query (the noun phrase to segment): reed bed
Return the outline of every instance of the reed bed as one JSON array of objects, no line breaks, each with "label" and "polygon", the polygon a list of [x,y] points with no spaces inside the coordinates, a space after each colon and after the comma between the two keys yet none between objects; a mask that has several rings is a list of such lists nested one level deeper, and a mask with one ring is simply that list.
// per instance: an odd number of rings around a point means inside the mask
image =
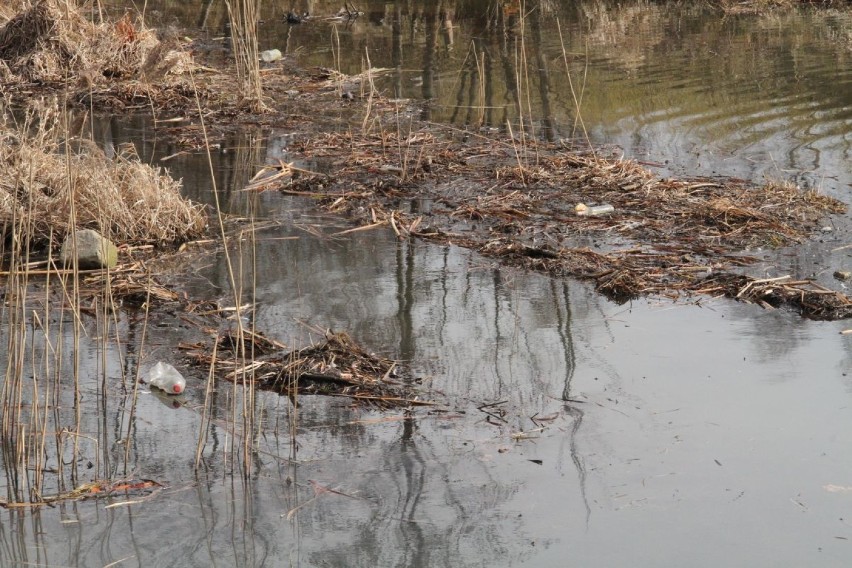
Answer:
[{"label": "reed bed", "polygon": [[[469,247],[506,265],[592,281],[600,292],[620,302],[641,296],[723,296],[772,308],[784,305],[816,319],[852,318],[852,299],[805,278],[755,278],[742,272],[757,262],[753,248],[786,246],[808,238],[823,216],[844,210],[840,202],[787,183],[771,182],[759,186],[733,179],[665,179],[641,163],[542,141],[532,127],[531,72],[523,40],[514,61],[519,124],[496,136],[402,119],[408,103],[387,99],[377,90],[373,79],[389,70],[372,68],[366,51],[364,73],[350,77],[324,68],[305,73],[282,63],[261,68],[257,54],[256,1],[237,0],[229,4],[237,64],[236,78],[217,72],[196,83],[197,66],[176,37],[160,37],[129,16],[110,23],[89,21],[68,1],[40,0],[25,4],[0,27],[0,80],[17,102],[52,89],[79,104],[181,110],[200,119],[191,127],[174,127],[184,147],[212,149],[205,118],[227,129],[235,115],[266,112],[263,100],[291,101],[275,110],[282,125],[311,125],[289,151],[327,164],[330,174],[315,174],[286,163],[266,167],[248,183],[242,196],[272,188],[314,198],[319,205],[359,222],[339,235],[385,227],[402,239],[417,238]],[[6,506],[46,503],[138,488],[146,491],[160,485],[118,482],[108,451],[80,427],[84,409],[79,363],[84,314],[94,318],[102,354],[111,340],[122,353],[117,305],[135,306],[145,319],[138,349],[144,357],[149,311],[168,304],[170,314],[197,323],[210,339],[182,347],[207,380],[194,465],[203,467],[211,424],[224,421],[233,437],[225,458],[248,479],[264,420],[255,389],[267,389],[289,398],[288,417],[292,456],[295,460],[300,396],[326,395],[387,409],[436,404],[419,398],[415,381],[399,363],[369,352],[345,334],[326,332],[320,342],[293,350],[257,330],[250,310],[256,301],[254,212],[246,211],[247,238],[230,241],[220,203],[215,212],[226,259],[231,307],[189,300],[151,275],[150,266],[125,250],[124,261],[117,269],[89,274],[36,263],[36,254],[53,249],[73,227],[91,227],[123,245],[158,245],[189,240],[203,234],[207,220],[201,208],[180,198],[179,184],[157,169],[141,164],[130,146],[108,157],[94,143],[72,135],[57,104],[40,103],[17,121],[0,108],[0,213],[9,250],[2,315],[8,356],[0,400],[3,406],[0,440],[7,484]],[[123,443],[124,477],[129,475],[136,400],[141,383],[138,363],[123,390],[121,424],[114,439]],[[342,105],[363,105],[361,128],[321,133],[315,121]],[[615,212],[605,217],[576,216],[577,204],[610,204]],[[223,421],[216,400],[219,380],[231,382]],[[480,50],[472,50],[470,72],[480,78],[485,64]],[[475,98],[480,103],[477,125],[485,120],[484,84],[479,81]],[[78,469],[83,455],[96,464],[88,482]],[[243,159],[247,169],[260,162],[259,143]],[[571,88],[579,123],[583,89]],[[95,400],[105,400],[106,388],[97,386]],[[41,290],[31,285],[36,277],[48,282]]]},{"label": "reed bed", "polygon": [[263,102],[263,91],[260,70],[257,31],[259,12],[259,0],[226,0],[234,49],[237,75],[237,88],[240,98],[239,104],[246,107],[252,112],[263,112],[266,108]]},{"label": "reed bed", "polygon": [[[57,103],[41,102],[16,115],[6,109],[12,103],[52,90],[67,102],[144,104],[153,101],[184,108],[194,102],[199,118],[199,142],[210,150],[204,119],[208,93],[183,73],[193,67],[175,39],[161,41],[129,16],[113,24],[93,24],[81,16],[72,3],[40,0],[25,5],[0,28],[0,79],[9,89],[0,116],[0,211],[6,244],[5,303],[0,310],[8,355],[0,399],[3,411],[0,427],[6,494],[0,506],[24,507],[136,489],[139,484],[120,481],[132,475],[137,402],[143,380],[139,364],[147,355],[148,320],[167,313],[220,330],[227,316],[234,327],[229,346],[214,342],[198,437],[196,467],[203,468],[211,422],[220,415],[215,381],[224,376],[232,381],[225,421],[235,440],[228,446],[226,462],[248,479],[263,422],[255,388],[270,388],[293,401],[288,417],[294,457],[300,394],[342,394],[363,403],[384,407],[426,404],[406,394],[410,385],[396,379],[397,364],[368,353],[344,335],[329,337],[324,344],[290,352],[255,329],[248,306],[255,302],[254,234],[257,226],[252,209],[246,212],[244,238],[229,240],[225,215],[217,201],[215,212],[222,237],[234,309],[215,308],[199,316],[200,303],[189,300],[153,274],[149,260],[155,248],[192,239],[206,233],[207,217],[202,208],[179,197],[180,185],[160,169],[141,164],[132,146],[121,147],[108,156],[96,144],[69,131],[69,117]],[[120,245],[121,261],[117,268],[92,272],[56,266],[49,255],[71,230],[92,227]],[[108,369],[120,368],[119,420],[114,432],[88,433],[84,421],[105,411],[114,376],[108,376]],[[98,377],[83,376],[80,360],[84,343],[99,352]],[[130,365],[124,365],[131,346],[138,351]],[[134,308],[132,317],[119,312],[121,306]],[[272,365],[258,378],[258,365]],[[134,338],[123,335],[134,326]],[[254,167],[256,156],[245,161]],[[264,357],[270,347],[278,351]]]},{"label": "reed bed", "polygon": [[[12,507],[71,498],[93,478],[116,474],[117,466],[99,440],[82,426],[88,414],[104,410],[108,392],[107,369],[118,367],[122,382],[128,380],[122,365],[107,358],[107,353],[117,353],[120,359],[128,339],[119,332],[127,324],[117,312],[121,304],[141,306],[145,322],[151,305],[177,301],[178,295],[152,278],[145,263],[133,257],[138,253],[150,255],[155,246],[170,245],[204,233],[207,219],[203,208],[181,197],[179,183],[160,170],[141,163],[129,145],[108,158],[96,144],[68,132],[69,117],[54,103],[38,102],[14,115],[5,104],[0,104],[0,216],[3,228],[2,269],[3,303],[0,307],[0,327],[5,345],[5,372],[0,391],[2,414],[0,437],[7,493],[0,505]],[[84,227],[94,229],[122,246],[121,264],[108,270],[80,271],[75,263],[62,268],[51,256],[68,232]],[[97,378],[81,372],[81,351],[84,343],[100,354]],[[131,435],[132,419],[122,423],[117,438]],[[82,397],[84,388],[95,396]],[[135,400],[127,402],[128,408],[135,407]]]}]

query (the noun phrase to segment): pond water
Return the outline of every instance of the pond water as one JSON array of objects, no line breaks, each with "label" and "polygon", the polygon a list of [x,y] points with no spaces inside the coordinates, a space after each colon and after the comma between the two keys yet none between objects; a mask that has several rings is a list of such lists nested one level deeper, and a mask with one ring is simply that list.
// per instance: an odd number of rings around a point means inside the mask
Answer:
[{"label": "pond water", "polygon": [[[290,132],[245,132],[231,138],[214,161],[221,201],[232,211],[251,209],[277,226],[260,232],[256,245],[256,328],[288,344],[303,344],[318,335],[305,324],[345,331],[370,349],[404,361],[448,412],[381,412],[351,408],[342,398],[302,397],[294,445],[288,423],[294,416],[289,400],[261,392],[252,406],[260,420],[251,468],[243,479],[230,410],[243,393],[224,383],[218,389],[200,473],[193,466],[204,398],[203,377],[191,375],[183,407],[143,391],[132,416],[122,378],[163,358],[182,366],[175,344],[199,338],[179,317],[142,335],[142,319],[127,313],[114,325],[127,343],[103,350],[91,325],[77,350],[84,378],[79,457],[81,481],[126,475],[160,481],[168,487],[149,499],[67,501],[51,508],[3,510],[0,522],[0,565],[79,566],[849,566],[852,539],[852,335],[840,335],[849,322],[811,322],[792,314],[714,299],[692,304],[655,299],[615,306],[580,284],[502,268],[463,249],[400,241],[384,232],[331,237],[346,221],[318,214],[299,199],[239,193],[257,164],[280,155]],[[332,14],[341,6],[330,2],[268,3],[261,46],[299,54],[301,62],[359,73],[368,48],[372,66],[398,70],[377,86],[398,97],[429,98],[428,119],[474,129],[524,123],[535,136],[579,137],[556,24],[559,20],[574,84],[586,84],[580,113],[592,143],[612,145],[677,174],[728,174],[758,181],[765,175],[793,177],[847,201],[852,181],[852,19],[849,12],[807,11],[760,17],[729,17],[683,4],[581,2],[526,18],[522,34],[511,3],[459,1],[424,10],[415,2],[362,2],[366,16],[345,27],[315,21],[289,26],[277,16],[287,9]],[[820,240],[767,260],[766,274],[820,275],[852,267],[848,219],[837,219]],[[151,21],[197,28],[215,38],[224,27],[221,2],[147,2]],[[222,252],[171,265],[192,297],[229,298],[229,282]],[[144,118],[101,122],[98,135],[105,145],[130,140],[152,162],[174,153]],[[177,157],[165,163],[195,200],[213,202],[206,156]],[[73,397],[63,392],[60,424],[73,424]],[[0,483],[11,488],[13,475],[7,465]],[[75,343],[65,335],[60,342],[70,354]],[[520,62],[520,37],[530,60]]]},{"label": "pond water", "polygon": [[[852,184],[852,15],[848,10],[810,10],[772,13],[764,16],[725,16],[705,3],[583,1],[566,3],[529,0],[521,4],[488,0],[425,2],[364,1],[356,5],[365,15],[347,24],[331,24],[324,19],[340,10],[340,1],[263,2],[259,49],[279,49],[305,66],[321,66],[356,75],[370,66],[390,71],[377,79],[377,86],[389,96],[429,100],[424,118],[471,128],[506,129],[507,122],[524,122],[534,133],[555,138],[584,138],[583,125],[592,143],[616,145],[629,156],[669,165],[678,175],[719,174],[758,180],[765,176],[793,178],[817,187],[848,192]],[[222,2],[179,2],[172,0],[148,0],[146,18],[155,25],[203,26],[200,37],[225,38],[227,16]],[[289,11],[313,15],[305,24],[289,25],[281,15]]]}]

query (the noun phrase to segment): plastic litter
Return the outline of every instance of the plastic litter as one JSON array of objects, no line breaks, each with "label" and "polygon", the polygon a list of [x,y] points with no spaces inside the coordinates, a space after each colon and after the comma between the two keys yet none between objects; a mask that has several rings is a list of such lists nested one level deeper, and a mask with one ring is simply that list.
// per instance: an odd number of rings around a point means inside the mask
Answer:
[{"label": "plastic litter", "polygon": [[277,49],[273,49],[269,50],[261,51],[261,59],[265,62],[273,62],[282,59],[283,56],[281,51]]},{"label": "plastic litter", "polygon": [[160,361],[153,366],[149,372],[148,383],[149,385],[160,389],[169,394],[180,394],[185,390],[186,384],[185,378],[170,364]]},{"label": "plastic litter", "polygon": [[614,207],[609,204],[592,205],[592,206],[580,203],[575,206],[575,211],[578,216],[598,216],[607,215],[614,212]]}]

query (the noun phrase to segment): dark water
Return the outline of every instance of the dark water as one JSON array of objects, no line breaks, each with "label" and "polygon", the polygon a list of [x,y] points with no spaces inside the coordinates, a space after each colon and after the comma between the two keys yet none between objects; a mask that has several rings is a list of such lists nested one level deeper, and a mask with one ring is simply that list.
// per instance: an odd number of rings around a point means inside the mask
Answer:
[{"label": "dark water", "polygon": [[[348,227],[342,221],[315,214],[301,201],[272,194],[251,195],[238,191],[260,163],[281,153],[283,132],[237,134],[215,158],[221,200],[233,211],[253,210],[280,225],[257,234],[257,328],[292,345],[317,336],[300,322],[347,331],[370,349],[407,361],[432,397],[447,402],[450,412],[382,413],[352,409],[339,399],[306,396],[298,413],[297,452],[289,439],[290,403],[262,393],[255,404],[262,425],[254,435],[256,450],[247,481],[238,472],[229,409],[242,392],[220,384],[201,473],[192,465],[204,396],[202,377],[190,376],[186,406],[177,409],[144,391],[131,422],[120,377],[160,359],[179,361],[173,345],[196,338],[179,321],[150,331],[142,354],[137,354],[142,323],[126,316],[116,325],[128,343],[100,352],[99,330],[90,327],[79,352],[85,377],[84,405],[81,480],[122,476],[126,430],[130,429],[129,473],[169,485],[152,499],[111,507],[109,500],[70,502],[52,508],[3,510],[0,519],[0,566],[125,566],[847,566],[852,555],[852,351],[846,323],[809,322],[790,314],[706,298],[701,306],[653,299],[616,307],[580,284],[505,270],[460,248],[397,242],[391,233],[367,232],[340,238],[315,237]],[[503,128],[507,119],[544,135],[577,136],[555,23],[559,14],[574,82],[587,70],[582,117],[594,142],[618,144],[627,152],[682,173],[727,173],[758,180],[769,172],[816,184],[847,202],[850,179],[850,15],[813,11],[757,18],[724,18],[706,10],[669,4],[629,3],[616,8],[586,2],[545,15],[538,35],[527,18],[522,37],[509,7],[498,15],[489,3],[442,3],[434,13],[414,3],[367,3],[367,17],[338,29],[344,72],[360,72],[364,46],[373,66],[400,68],[384,87],[400,97],[431,96],[430,118],[473,128]],[[312,23],[289,27],[268,17],[262,47],[298,52],[307,64],[333,66],[331,24]],[[785,261],[799,274],[850,268],[849,236],[838,228]],[[227,299],[229,284],[221,252],[171,266],[192,295]],[[145,120],[115,120],[100,126],[104,143],[133,139],[146,159],[172,154]],[[148,2],[150,17],[196,25],[203,14],[212,37],[220,33],[222,6]],[[194,199],[212,202],[205,156],[188,156],[166,162]],[[527,44],[530,104],[520,113],[506,78],[519,74],[515,56],[521,36]],[[490,67],[488,112],[453,106],[478,91],[472,47]],[[550,115],[539,93],[538,52],[549,71]],[[317,2],[294,9],[335,13],[337,4]],[[71,400],[63,400],[63,424],[72,424]],[[312,482],[347,494],[316,493]],[[108,471],[84,468],[90,458]]]},{"label": "dark water", "polygon": [[[722,174],[758,180],[765,176],[795,179],[831,191],[847,192],[852,186],[852,16],[848,10],[806,10],[760,16],[725,16],[703,3],[637,2],[525,2],[523,19],[518,4],[471,0],[454,2],[360,2],[357,7],[366,14],[353,22],[333,24],[323,20],[340,9],[338,1],[264,3],[259,49],[279,49],[306,66],[323,66],[356,75],[370,66],[390,70],[377,84],[388,96],[429,100],[423,117],[467,127],[503,130],[522,121],[532,133],[555,138],[584,138],[583,126],[594,144],[614,144],[630,156],[667,164],[679,175]],[[200,37],[224,37],[226,13],[218,2],[191,3],[164,0],[148,2],[147,18],[153,23],[189,26],[204,24]],[[313,21],[289,26],[281,15],[289,10],[313,14]]]}]

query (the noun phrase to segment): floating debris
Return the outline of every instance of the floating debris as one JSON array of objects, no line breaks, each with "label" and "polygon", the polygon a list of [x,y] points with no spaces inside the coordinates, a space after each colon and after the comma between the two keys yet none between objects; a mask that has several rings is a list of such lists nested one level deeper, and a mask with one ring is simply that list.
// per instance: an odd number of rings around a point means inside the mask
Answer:
[{"label": "floating debris", "polygon": [[261,60],[268,63],[280,60],[283,56],[281,51],[278,49],[273,49],[269,50],[261,51],[260,56]]},{"label": "floating debris", "polygon": [[[353,400],[384,408],[404,406],[430,406],[437,403],[418,399],[413,393],[413,381],[399,378],[399,363],[365,351],[345,333],[327,332],[324,340],[314,345],[284,353],[268,354],[269,348],[281,345],[259,334],[242,333],[243,355],[239,355],[233,346],[238,345],[240,333],[231,330],[217,337],[217,348],[196,344],[182,346],[195,363],[206,368],[213,364],[218,375],[229,381],[252,381],[257,388],[274,391],[289,397],[310,394],[348,397]],[[254,357],[245,356],[253,350]]]},{"label": "floating debris", "polygon": [[598,216],[607,215],[614,212],[614,207],[608,204],[594,205],[587,205],[583,203],[580,203],[575,206],[575,211],[578,216]]},{"label": "floating debris", "polygon": [[[736,277],[743,268],[760,260],[746,251],[756,248],[777,248],[801,242],[819,228],[823,217],[845,211],[843,203],[813,190],[804,190],[789,182],[771,182],[759,186],[734,178],[662,179],[637,161],[603,157],[587,151],[572,151],[558,145],[538,142],[535,166],[519,164],[512,142],[484,135],[459,139],[454,131],[432,124],[407,133],[322,133],[302,141],[304,159],[335,159],[335,176],[318,184],[308,178],[281,180],[281,192],[315,196],[322,207],[360,220],[364,229],[388,225],[401,240],[414,237],[467,247],[503,263],[556,276],[592,280],[599,292],[619,303],[650,294],[672,298],[714,290],[704,280],[709,276]],[[850,317],[843,292],[831,292],[837,300],[827,300],[827,291],[813,288],[796,294],[777,294],[760,305],[788,305],[808,317],[828,320]],[[386,147],[403,146],[410,158],[388,167]],[[428,214],[412,207],[414,198],[430,202]],[[814,301],[798,301],[803,293]],[[341,147],[347,149],[346,157],[339,156]]]},{"label": "floating debris", "polygon": [[140,497],[147,498],[165,486],[158,482],[147,479],[124,479],[115,481],[105,480],[100,480],[82,484],[73,490],[53,495],[42,496],[41,500],[30,502],[12,502],[0,500],[0,506],[8,509],[25,507],[29,508],[43,505],[54,504],[58,502],[80,500],[96,498],[123,497],[136,497],[138,502]]},{"label": "floating debris", "polygon": [[765,308],[775,308],[783,306],[792,307],[808,318],[819,320],[834,320],[852,317],[852,300],[846,295],[826,288],[811,280],[794,280],[789,276],[767,279],[755,279],[739,275],[724,274],[707,278],[704,282],[707,286],[696,291],[702,293],[721,293],[726,296],[750,303],[755,303]]},{"label": "floating debris", "polygon": [[162,361],[158,361],[149,372],[147,380],[148,384],[170,395],[176,395],[184,392],[186,387],[186,381],[180,372],[171,365]]}]

